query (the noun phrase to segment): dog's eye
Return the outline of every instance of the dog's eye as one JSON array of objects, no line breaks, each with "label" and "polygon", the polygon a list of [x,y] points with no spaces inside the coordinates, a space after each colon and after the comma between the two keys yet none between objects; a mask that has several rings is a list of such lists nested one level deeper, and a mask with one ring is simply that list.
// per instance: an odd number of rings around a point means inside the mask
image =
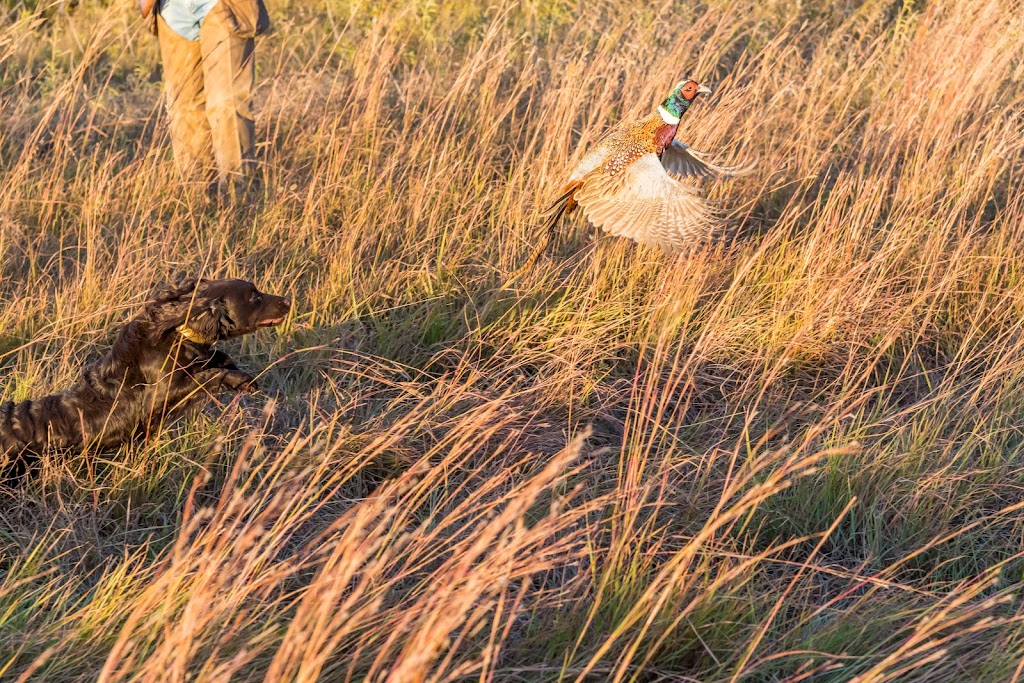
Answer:
[{"label": "dog's eye", "polygon": [[254,291],[250,296],[250,302],[254,303],[258,303],[262,298],[260,291]]}]

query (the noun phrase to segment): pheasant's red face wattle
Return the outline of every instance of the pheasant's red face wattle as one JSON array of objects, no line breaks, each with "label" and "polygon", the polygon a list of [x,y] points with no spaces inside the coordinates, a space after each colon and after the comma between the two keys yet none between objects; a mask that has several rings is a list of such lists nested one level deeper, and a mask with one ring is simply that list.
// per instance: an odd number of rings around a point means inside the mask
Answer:
[{"label": "pheasant's red face wattle", "polygon": [[681,90],[681,95],[687,100],[691,100],[698,94],[699,84],[691,80],[686,83]]}]

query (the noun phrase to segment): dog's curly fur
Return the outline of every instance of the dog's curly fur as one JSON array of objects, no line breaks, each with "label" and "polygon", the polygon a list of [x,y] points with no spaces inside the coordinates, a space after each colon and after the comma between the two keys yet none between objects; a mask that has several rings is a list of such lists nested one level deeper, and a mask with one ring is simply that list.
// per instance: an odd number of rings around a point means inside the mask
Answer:
[{"label": "dog's curly fur", "polygon": [[164,419],[184,410],[201,398],[222,389],[236,391],[255,390],[254,377],[237,367],[229,356],[211,347],[218,341],[238,337],[281,322],[291,307],[287,298],[260,293],[252,283],[241,280],[203,280],[186,282],[158,293],[141,312],[120,330],[108,354],[85,367],[78,382],[66,391],[40,399],[0,404],[0,479],[8,483],[21,478],[36,464],[41,453],[48,449],[110,448],[119,445],[140,432],[148,434]]}]

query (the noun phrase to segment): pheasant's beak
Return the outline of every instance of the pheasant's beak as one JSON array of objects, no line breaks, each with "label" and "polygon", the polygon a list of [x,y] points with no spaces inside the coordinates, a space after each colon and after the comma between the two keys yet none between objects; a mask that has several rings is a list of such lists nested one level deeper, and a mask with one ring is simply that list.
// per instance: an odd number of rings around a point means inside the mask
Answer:
[{"label": "pheasant's beak", "polygon": [[712,91],[710,87],[702,84],[697,88],[697,94],[711,95]]}]

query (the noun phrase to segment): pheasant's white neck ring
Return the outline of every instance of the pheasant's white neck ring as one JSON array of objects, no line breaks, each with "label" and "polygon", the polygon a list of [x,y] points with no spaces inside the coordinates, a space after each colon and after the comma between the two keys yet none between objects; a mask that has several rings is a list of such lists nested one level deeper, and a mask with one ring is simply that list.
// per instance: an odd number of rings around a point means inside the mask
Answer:
[{"label": "pheasant's white neck ring", "polygon": [[670,125],[678,125],[680,121],[680,117],[675,116],[664,107],[660,105],[657,110],[664,122]]}]

